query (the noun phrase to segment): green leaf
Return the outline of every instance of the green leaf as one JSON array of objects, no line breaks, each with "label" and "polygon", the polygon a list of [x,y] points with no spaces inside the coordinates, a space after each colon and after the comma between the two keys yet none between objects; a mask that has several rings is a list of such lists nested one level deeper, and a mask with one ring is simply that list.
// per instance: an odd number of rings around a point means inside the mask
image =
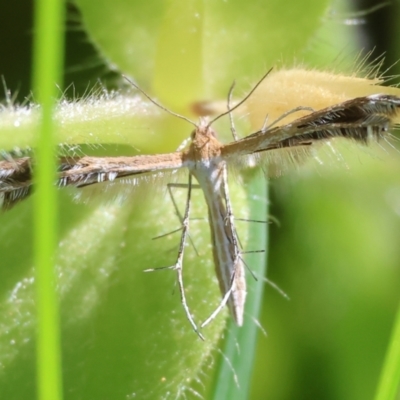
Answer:
[{"label": "green leaf", "polygon": [[[201,379],[201,370],[210,365],[210,376],[214,371],[214,352],[225,328],[227,313],[222,314],[203,332],[207,339],[203,344],[192,331],[184,315],[175,282],[175,275],[170,271],[143,274],[143,269],[173,265],[180,233],[152,241],[154,237],[178,228],[180,224],[165,190],[140,189],[138,194],[117,202],[74,203],[64,190],[60,195],[60,237],[57,267],[61,304],[65,398],[159,398],[189,393],[194,381]],[[188,114],[192,101],[225,98],[232,79],[237,78],[239,94],[275,63],[294,59],[308,43],[317,27],[328,2],[306,0],[300,8],[296,0],[288,3],[259,1],[251,3],[240,1],[217,4],[213,2],[153,2],[127,1],[103,2],[79,1],[84,23],[101,52],[109,62],[133,77],[138,83],[176,111]],[[1,385],[5,398],[32,398],[34,357],[33,346],[34,329],[33,268],[30,240],[31,204],[29,199],[2,216],[0,251],[6,268],[1,269],[0,342]],[[72,105],[61,102],[56,117],[60,123],[59,140],[64,143],[115,144],[134,147],[145,154],[174,151],[193,128],[161,113],[140,98],[134,101],[124,94],[82,101]],[[193,217],[202,218],[191,222],[190,233],[199,256],[190,244],[186,250],[184,280],[190,307],[197,321],[202,321],[218,303],[220,297],[210,253],[210,243],[204,202],[200,191],[194,195]],[[12,111],[2,130],[1,147],[33,145],[32,131],[36,125],[35,109]],[[231,192],[236,217],[246,218],[250,216],[245,186],[232,181]],[[245,223],[238,227],[244,249],[250,246],[248,237],[258,245],[264,241],[263,235],[254,240]],[[249,386],[252,354],[249,353],[245,381],[241,382],[243,389]],[[175,194],[178,205],[185,205],[185,194],[178,190]],[[243,340],[254,346],[254,328]],[[228,124],[221,123],[218,128],[223,133],[229,132]],[[252,196],[266,196],[262,187],[258,193],[252,189]],[[245,135],[250,129],[243,122],[240,127]],[[249,303],[255,310],[259,305]]]},{"label": "green leaf", "polygon": [[146,89],[151,88],[164,102],[176,104],[177,91],[181,97],[180,104],[188,106],[182,102],[203,97],[213,100],[226,96],[227,91],[233,80],[237,80],[240,88],[248,88],[249,83],[260,77],[266,70],[280,62],[292,64],[301,53],[322,23],[329,1],[306,0],[301,2],[290,0],[283,3],[279,0],[259,0],[248,2],[241,0],[222,2],[193,0],[185,2],[156,0],[149,2],[119,0],[111,2],[103,1],[78,0],[77,3],[82,11],[84,23],[91,37],[107,60],[126,73],[131,75]]}]

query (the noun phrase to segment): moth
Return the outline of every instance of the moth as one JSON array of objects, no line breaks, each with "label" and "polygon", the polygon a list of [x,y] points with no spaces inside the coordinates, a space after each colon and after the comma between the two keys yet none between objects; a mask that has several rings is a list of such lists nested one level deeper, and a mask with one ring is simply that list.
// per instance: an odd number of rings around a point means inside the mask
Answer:
[{"label": "moth", "polygon": [[[385,140],[395,124],[394,120],[400,113],[400,97],[387,94],[376,94],[355,98],[316,111],[306,105],[290,110],[277,120],[253,133],[241,139],[237,139],[235,133],[233,142],[222,144],[212,126],[215,121],[225,115],[229,114],[249,98],[257,87],[261,80],[244,99],[233,107],[230,106],[233,86],[229,93],[227,111],[210,120],[202,116],[198,123],[178,114],[168,111],[172,114],[187,121],[194,126],[191,136],[190,144],[184,149],[171,153],[125,157],[107,157],[71,156],[59,157],[58,175],[56,184],[60,187],[71,186],[82,188],[104,182],[114,182],[121,178],[133,176],[137,177],[187,168],[187,197],[185,210],[182,220],[182,232],[177,256],[175,264],[169,268],[176,271],[179,289],[185,314],[195,332],[203,339],[200,330],[216,317],[227,304],[238,327],[242,325],[246,298],[245,266],[235,225],[235,220],[229,194],[228,179],[228,170],[231,165],[242,166],[254,165],[263,154],[284,149],[294,150],[312,148],[319,143],[339,137],[351,140],[366,145],[372,141]],[[207,207],[211,236],[213,257],[222,297],[220,303],[207,319],[198,325],[193,318],[186,300],[182,271],[184,251],[188,237],[191,202],[191,192],[194,186],[193,179],[197,181],[203,192]],[[32,176],[34,168],[34,159],[29,155],[7,153],[0,162],[0,204],[3,209],[9,208],[32,192]],[[287,115],[302,110],[308,114],[281,126],[277,123]],[[136,84],[132,83],[142,94],[159,107],[165,109],[139,88]]]}]

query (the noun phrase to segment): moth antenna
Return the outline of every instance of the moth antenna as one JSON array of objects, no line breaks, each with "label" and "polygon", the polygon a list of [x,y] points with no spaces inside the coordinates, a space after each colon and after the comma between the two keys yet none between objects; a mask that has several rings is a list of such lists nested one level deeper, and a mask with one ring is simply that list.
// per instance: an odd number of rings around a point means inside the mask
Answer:
[{"label": "moth antenna", "polygon": [[197,124],[188,118],[180,114],[174,112],[170,110],[156,101],[135,83],[125,75],[122,75],[124,79],[128,82],[138,90],[151,102],[159,108],[163,110],[169,114],[176,117],[186,121],[193,125],[193,126],[197,128]]},{"label": "moth antenna", "polygon": [[[254,86],[248,94],[238,103],[233,107],[229,109],[225,112],[219,115],[212,120],[208,123],[208,127],[209,127],[216,121],[222,117],[230,113],[235,110],[248,100],[249,98],[254,92],[270,73],[273,69],[274,68],[270,68]],[[230,91],[233,90],[234,84],[233,84]]]}]

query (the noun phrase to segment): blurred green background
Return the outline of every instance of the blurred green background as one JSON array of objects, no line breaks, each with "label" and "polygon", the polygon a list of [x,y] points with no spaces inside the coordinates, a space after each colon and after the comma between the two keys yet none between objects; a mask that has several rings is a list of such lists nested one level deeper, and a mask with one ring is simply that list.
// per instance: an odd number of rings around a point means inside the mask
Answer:
[{"label": "blurred green background", "polygon": [[[289,302],[267,286],[261,323],[268,335],[259,334],[252,386],[251,399],[352,399],[372,399],[375,391],[399,298],[400,258],[400,154],[394,151],[351,149],[341,150],[345,163],[331,167],[311,165],[271,182],[270,215],[280,222],[270,224],[269,278],[278,284],[290,297]],[[368,15],[339,12],[326,17],[324,24],[331,24],[330,33],[323,37],[316,35],[310,46],[309,65],[314,56],[316,64],[329,65],[331,53],[342,51],[352,59],[361,47],[366,51],[375,48],[372,58],[386,52],[386,59],[382,72],[400,58],[399,6],[397,2]],[[12,93],[18,93],[18,101],[24,101],[30,90],[30,76],[32,17],[31,3],[20,0],[16,2],[1,2],[0,71]],[[65,84],[75,83],[66,93],[70,97],[82,95],[99,77],[110,88],[117,87],[120,75],[103,64],[79,23],[79,11],[69,5]],[[31,373],[27,355],[21,354],[12,369],[0,372],[0,398],[17,398],[31,389],[25,378]],[[97,375],[77,366],[80,376],[71,375],[87,392],[66,394],[66,398],[114,398],[112,386],[121,382],[107,382],[107,376]],[[1,289],[2,295],[7,296],[14,279],[18,280],[18,271],[9,265],[3,265],[0,258],[1,275],[5,277]],[[102,355],[94,345],[94,340],[89,335],[81,338],[86,349],[94,348],[92,358],[102,360]],[[118,328],[103,322],[106,337],[116,341],[113,331]],[[117,312],[113,309],[100,311],[95,318],[107,321],[107,316]],[[364,11],[377,3],[358,2],[355,6]],[[119,319],[129,317],[121,304]],[[254,76],[234,76],[245,82]],[[14,213],[16,224],[23,209]],[[111,281],[107,296],[114,296]],[[109,368],[121,368],[121,374],[127,373],[120,364]],[[392,75],[399,69],[395,65],[388,73]],[[336,35],[340,30],[340,44],[335,43]],[[159,289],[163,295],[166,287],[160,282]],[[212,377],[214,367],[204,369]],[[125,290],[129,293],[129,284],[136,284],[127,280]],[[28,244],[20,252],[29,252]],[[24,243],[30,238],[17,238]],[[66,365],[74,369],[74,361]],[[260,63],[267,63],[260,54]],[[322,48],[328,54],[325,60]],[[130,332],[120,332],[123,337]]]}]

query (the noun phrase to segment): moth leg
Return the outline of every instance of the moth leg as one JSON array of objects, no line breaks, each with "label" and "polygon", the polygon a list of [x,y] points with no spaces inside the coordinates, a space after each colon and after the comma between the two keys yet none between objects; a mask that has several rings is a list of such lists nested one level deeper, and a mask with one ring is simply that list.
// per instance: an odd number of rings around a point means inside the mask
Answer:
[{"label": "moth leg", "polygon": [[228,302],[234,290],[236,273],[235,269],[231,277],[230,287],[229,288],[226,292],[218,305],[208,318],[199,326],[203,328],[216,318],[217,316],[222,310]]},{"label": "moth leg", "polygon": [[233,92],[236,83],[234,80],[229,90],[227,100],[227,105],[229,120],[230,124],[230,128],[234,141],[238,141],[238,137],[233,118],[233,115],[231,111],[232,98]]},{"label": "moth leg", "polygon": [[279,122],[288,116],[299,111],[308,111],[311,113],[316,112],[313,108],[305,106],[299,106],[297,107],[292,109],[285,112],[279,117],[271,123],[272,124],[267,125],[268,118],[268,114],[266,117],[264,121],[263,127],[261,128],[261,132],[264,133],[266,132]]},{"label": "moth leg", "polygon": [[[175,198],[173,194],[172,188],[183,188],[187,190],[188,188],[188,184],[173,184],[171,183],[167,185],[169,195],[173,204],[174,209],[177,216],[178,217],[181,224],[181,227],[169,232],[165,234],[160,235],[152,239],[158,239],[160,238],[176,232],[182,229],[183,216],[182,216],[180,212]],[[188,233],[188,238],[197,256],[199,256],[199,254],[195,245],[190,235],[190,233]],[[192,184],[191,187],[193,189],[201,189],[200,185],[196,184]]]},{"label": "moth leg", "polygon": [[145,270],[145,272],[150,272],[159,270],[164,269],[168,269],[175,270],[177,274],[178,285],[180,293],[182,305],[187,318],[193,329],[199,337],[200,339],[204,340],[204,336],[200,333],[199,329],[192,316],[189,307],[187,303],[184,286],[183,279],[183,261],[185,244],[187,240],[189,228],[189,220],[191,201],[192,180],[192,176],[193,175],[189,174],[189,178],[187,190],[187,198],[186,203],[185,212],[181,220],[182,224],[182,231],[180,243],[178,252],[177,259],[174,265],[166,267],[150,269]]},{"label": "moth leg", "polygon": [[[179,188],[188,189],[189,185],[187,184],[168,183],[170,184],[167,184],[168,192],[174,207],[176,215],[177,215],[181,223],[182,223],[183,219],[183,217],[179,210],[176,200],[173,194],[172,188]],[[200,185],[196,184],[192,184],[190,189],[201,189]]]}]

